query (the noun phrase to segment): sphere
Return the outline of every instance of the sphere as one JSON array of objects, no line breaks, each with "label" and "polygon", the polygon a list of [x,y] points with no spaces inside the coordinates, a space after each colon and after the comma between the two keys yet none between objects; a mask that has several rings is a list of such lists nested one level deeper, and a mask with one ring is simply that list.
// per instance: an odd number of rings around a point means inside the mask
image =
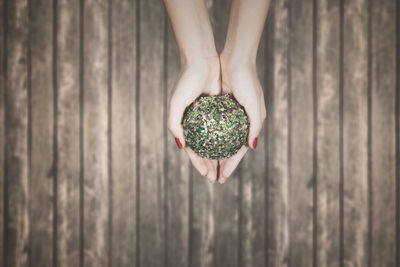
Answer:
[{"label": "sphere", "polygon": [[204,158],[211,159],[220,159],[227,158],[235,154],[242,146],[247,144],[247,140],[249,124],[248,118],[244,109],[235,99],[231,94],[226,94],[217,96],[201,96],[192,103],[186,110],[182,121],[186,143],[192,150]]}]

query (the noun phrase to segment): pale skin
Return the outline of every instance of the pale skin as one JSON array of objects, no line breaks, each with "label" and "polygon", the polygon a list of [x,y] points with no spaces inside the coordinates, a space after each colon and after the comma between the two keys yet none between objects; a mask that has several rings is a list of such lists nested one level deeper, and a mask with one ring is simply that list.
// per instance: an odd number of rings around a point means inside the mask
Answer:
[{"label": "pale skin", "polygon": [[[249,148],[256,149],[257,137],[262,129],[262,125],[266,117],[266,111],[263,93],[256,70],[256,56],[262,32],[270,3],[270,0],[232,0],[232,4],[225,46],[220,55],[216,51],[211,24],[207,11],[204,0],[164,0],[173,29],[180,53],[181,69],[173,90],[169,103],[168,128],[179,146],[185,150],[195,168],[212,183],[216,181],[222,184],[230,177]],[[220,160],[205,159],[201,157],[186,146],[181,122],[184,111],[200,94],[217,95],[230,92],[245,109],[250,121],[250,126],[247,146],[243,146],[236,154],[229,158]]]}]

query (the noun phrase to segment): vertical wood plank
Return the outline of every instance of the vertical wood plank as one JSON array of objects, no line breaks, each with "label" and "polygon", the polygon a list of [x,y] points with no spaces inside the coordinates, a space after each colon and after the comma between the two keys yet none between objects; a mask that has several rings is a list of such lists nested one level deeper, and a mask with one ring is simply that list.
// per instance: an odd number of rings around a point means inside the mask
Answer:
[{"label": "vertical wood plank", "polygon": [[202,176],[191,165],[190,170],[192,187],[191,191],[192,195],[191,217],[192,217],[190,233],[191,238],[190,263],[192,267],[202,267],[213,266],[214,258],[213,252],[214,248],[215,220],[213,211],[214,195],[214,185],[209,183],[206,178]]},{"label": "vertical wood plank", "polygon": [[289,1],[277,1],[272,3],[271,9],[273,38],[272,48],[273,52],[272,86],[270,94],[271,100],[270,114],[268,120],[268,172],[267,197],[266,202],[268,206],[266,252],[267,253],[266,266],[271,267],[288,266],[289,240],[289,217],[288,188],[289,178],[288,173],[289,153],[289,124],[288,119],[289,112],[288,108],[289,78],[288,62],[289,46],[289,8],[288,10]]},{"label": "vertical wood plank", "polygon": [[1,126],[0,135],[0,228],[0,264],[4,264],[4,227],[4,199],[5,163],[4,165],[5,148],[6,144],[5,143],[5,103],[4,99],[5,93],[5,84],[4,80],[5,74],[4,72],[5,68],[5,45],[5,34],[4,29],[5,25],[4,21],[6,18],[6,14],[4,8],[4,1],[0,1],[0,12],[3,24],[0,27],[0,34],[1,38],[0,43],[0,128]]},{"label": "vertical wood plank", "polygon": [[165,258],[165,241],[164,201],[165,203],[164,188],[165,176],[163,172],[163,154],[164,148],[163,135],[164,131],[162,122],[164,109],[163,104],[163,46],[165,14],[162,4],[157,0],[140,1],[140,51],[141,55],[140,68],[140,93],[139,97],[140,109],[140,179],[140,223],[139,227],[140,235],[140,266],[162,266]]},{"label": "vertical wood plank", "polygon": [[80,167],[79,156],[80,152],[79,141],[79,101],[79,1],[58,0],[57,12],[58,16],[57,27],[58,25],[57,48],[58,105],[57,116],[58,141],[57,148],[58,157],[57,172],[58,176],[57,201],[57,221],[58,225],[57,240],[57,266],[64,267],[75,266],[79,266],[79,173]]},{"label": "vertical wood plank", "polygon": [[[208,182],[205,177],[201,176],[190,163],[189,173],[190,177],[190,183],[189,187],[190,193],[190,216],[189,220],[190,226],[190,238],[189,261],[191,267],[200,267],[213,266],[214,262],[214,248],[215,220],[213,207],[214,199],[214,185]],[[214,0],[206,0],[205,2],[213,29],[214,35],[215,37],[215,25],[214,16],[211,15],[214,8]]]},{"label": "vertical wood plank", "polygon": [[339,1],[317,1],[318,14],[317,23],[317,67],[316,71],[317,87],[318,131],[317,135],[318,141],[318,156],[317,160],[318,168],[317,176],[318,182],[318,187],[317,196],[318,200],[317,235],[318,244],[317,249],[318,260],[317,266],[324,267],[330,267],[339,266],[339,248],[340,244],[339,239],[340,224],[339,207],[339,179],[340,175],[339,156],[339,125],[340,121],[339,114],[339,100],[340,102],[339,89],[340,82],[339,73],[339,33],[340,29],[339,24]]},{"label": "vertical wood plank", "polygon": [[[238,266],[264,266],[265,259],[264,255],[265,251],[265,218],[264,214],[265,208],[265,201],[264,197],[265,191],[265,183],[264,179],[266,162],[265,159],[265,122],[263,128],[259,135],[259,143],[257,149],[249,151],[242,160],[242,164],[241,175],[242,183],[240,195],[240,224],[239,252],[241,256]],[[266,30],[264,30],[260,43],[257,58],[257,71],[259,79],[265,95],[267,95],[267,80],[266,76],[268,68],[267,55],[267,38],[271,38],[271,36],[266,36]]]},{"label": "vertical wood plank", "polygon": [[[214,195],[213,208],[215,219],[214,252],[214,258],[216,266],[225,266],[234,267],[239,265],[242,251],[239,250],[239,219],[239,188],[242,171],[242,163],[240,163],[237,169],[224,185],[217,183],[214,184]],[[214,1],[212,15],[214,24],[213,26],[217,51],[220,52],[224,45],[229,19],[229,12],[231,1],[223,0],[225,1]]]},{"label": "vertical wood plank", "polygon": [[136,4],[132,1],[112,1],[112,69],[112,146],[112,153],[113,203],[112,210],[113,214],[112,223],[112,257],[111,266],[131,266],[136,260],[136,171],[135,164],[136,160],[135,149],[136,144],[135,119],[135,110],[134,105],[136,98],[134,87],[136,82],[136,34],[135,27],[131,27],[135,20]]},{"label": "vertical wood plank", "polygon": [[53,167],[53,119],[53,78],[52,74],[53,52],[53,1],[49,0],[37,1],[31,4],[30,38],[31,60],[31,94],[32,98],[31,107],[31,134],[31,152],[30,197],[29,205],[30,209],[30,264],[33,266],[48,266],[52,265],[53,226],[53,181],[56,170]]},{"label": "vertical wood plank", "polygon": [[366,0],[359,0],[355,1],[345,1],[344,11],[344,19],[343,36],[344,40],[343,69],[343,160],[344,164],[343,169],[344,178],[343,195],[344,208],[343,212],[344,216],[343,227],[343,249],[344,253],[343,258],[344,264],[350,266],[367,266],[368,222],[368,161],[367,147],[368,121],[367,116],[368,58],[368,13]]},{"label": "vertical wood plank", "polygon": [[106,0],[98,1],[84,1],[84,115],[84,206],[84,266],[107,266],[109,253],[108,248],[110,241],[108,235],[108,214],[109,210],[108,179],[108,124],[107,126],[108,118],[108,90],[107,86],[108,70],[108,35],[107,31],[108,21],[108,3]]},{"label": "vertical wood plank", "polygon": [[290,201],[290,265],[299,267],[306,266],[312,266],[313,260],[313,220],[313,187],[316,181],[313,181],[313,169],[315,162],[313,162],[313,127],[314,123],[313,118],[313,45],[313,1],[309,0],[305,1],[291,1],[290,22],[291,31],[289,64],[290,64],[289,122],[290,132],[289,148],[291,152],[290,157],[289,170],[290,190],[289,188]]},{"label": "vertical wood plank", "polygon": [[372,191],[372,266],[378,266],[382,267],[395,266],[395,248],[396,244],[395,221],[395,145],[395,111],[394,107],[395,99],[395,78],[396,72],[394,55],[396,51],[395,36],[396,22],[396,10],[395,1],[372,1],[372,26],[372,80],[371,105],[372,151]]},{"label": "vertical wood plank", "polygon": [[22,0],[20,1],[6,1],[6,43],[5,98],[4,100],[6,104],[5,110],[6,130],[5,140],[6,144],[5,161],[6,170],[5,173],[5,189],[7,192],[5,218],[5,260],[4,265],[8,267],[17,266],[28,266],[29,225],[28,210],[29,192],[28,169],[28,118],[27,77],[27,47],[28,25],[28,8],[27,1]]},{"label": "vertical wood plank", "polygon": [[[166,154],[167,165],[165,165],[167,177],[167,192],[166,196],[168,213],[167,218],[167,222],[168,226],[166,239],[167,245],[167,266],[189,266],[189,251],[190,247],[189,242],[189,184],[190,180],[189,173],[189,160],[185,152],[178,149],[172,137],[166,131],[165,133],[166,143],[165,145],[167,149]],[[164,61],[164,71],[166,76],[164,96],[164,115],[166,116],[167,98],[171,95],[171,91],[178,76],[180,67],[179,58],[179,53],[170,22],[167,26],[165,49],[166,57]],[[164,119],[164,131],[167,130],[166,121],[166,117]]]}]

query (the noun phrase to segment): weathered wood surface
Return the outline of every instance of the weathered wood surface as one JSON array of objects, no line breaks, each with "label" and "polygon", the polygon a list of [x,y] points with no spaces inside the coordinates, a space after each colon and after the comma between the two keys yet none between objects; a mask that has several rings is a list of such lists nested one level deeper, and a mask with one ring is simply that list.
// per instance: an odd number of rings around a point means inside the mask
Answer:
[{"label": "weathered wood surface", "polygon": [[5,7],[6,18],[5,29],[5,55],[6,59],[5,70],[5,140],[5,178],[4,189],[6,193],[4,229],[5,231],[4,240],[4,266],[28,266],[29,236],[30,223],[29,218],[29,168],[28,145],[28,81],[27,64],[28,32],[29,28],[28,19],[28,2],[23,0],[18,1],[7,1]]},{"label": "weathered wood surface", "polygon": [[288,68],[289,38],[289,26],[288,22],[289,16],[288,1],[279,1],[272,3],[271,10],[271,32],[273,33],[272,50],[274,51],[271,60],[273,61],[271,79],[271,87],[268,95],[271,99],[271,105],[268,109],[270,114],[267,121],[268,125],[267,139],[268,145],[268,165],[266,193],[267,212],[266,247],[266,266],[288,266],[287,262],[289,250],[289,226],[288,222],[289,216],[288,189],[289,178],[288,174],[289,158],[288,150],[289,130],[288,113],[289,75]]},{"label": "weathered wood surface", "polygon": [[[0,263],[2,264],[4,263],[4,213],[4,194],[5,164],[4,158],[5,154],[4,151],[6,145],[5,142],[5,103],[4,99],[5,95],[5,74],[4,76],[5,59],[4,42],[5,38],[3,37],[0,41],[0,123],[1,127],[0,134],[0,227],[3,227],[0,231]],[[0,12],[2,19],[3,24],[0,28],[0,36],[4,36],[5,20],[6,20],[4,6],[4,1],[0,1]]]},{"label": "weathered wood surface", "polygon": [[[189,266],[189,251],[190,225],[189,221],[190,189],[190,166],[189,160],[185,152],[177,149],[176,145],[171,135],[167,131],[166,125],[164,124],[164,146],[166,147],[166,153],[164,159],[164,166],[166,178],[166,209],[167,214],[166,219],[167,226],[166,237],[166,241],[167,253],[166,258],[167,266]],[[178,47],[176,43],[171,25],[168,20],[165,26],[165,34],[164,53],[165,53],[163,94],[164,102],[164,122],[166,124],[166,119],[168,104],[168,98],[171,94],[175,81],[178,76],[180,67]]]},{"label": "weathered wood surface", "polygon": [[[190,241],[189,262],[192,267],[200,267],[213,266],[215,261],[215,242],[215,230],[216,226],[214,210],[215,197],[215,186],[207,182],[205,178],[198,173],[193,166],[190,166],[190,186],[191,200],[189,208],[190,208]],[[205,0],[212,26],[215,27],[215,16],[213,16],[214,8],[214,0]]]},{"label": "weathered wood surface", "polygon": [[[211,241],[214,246],[213,251],[213,259],[215,265],[223,267],[238,267],[241,253],[238,249],[239,241],[239,222],[240,218],[239,209],[239,193],[242,177],[242,164],[239,164],[238,168],[231,176],[228,182],[222,185],[216,182],[213,186],[214,194],[213,208],[214,218],[214,239]],[[213,24],[213,28],[217,33],[215,40],[217,51],[221,51],[225,43],[225,38],[227,30],[229,17],[230,1],[226,0],[214,0],[211,13]],[[225,204],[230,202],[230,206]],[[201,179],[206,182],[204,178]],[[198,194],[201,192],[195,192]]]},{"label": "weathered wood surface", "polygon": [[[399,203],[396,158],[398,131],[398,71],[396,35],[399,31],[395,0],[375,1],[273,1],[260,45],[257,61],[258,73],[264,91],[268,114],[256,151],[249,151],[226,185],[211,184],[193,168],[184,152],[178,149],[166,128],[168,99],[180,68],[176,42],[162,2],[155,0],[15,1],[0,1],[1,26],[0,61],[0,227],[0,266],[24,266],[269,266],[323,267],[358,266],[392,267],[398,265]],[[223,48],[228,24],[230,1],[206,0],[218,52]]]},{"label": "weathered wood surface", "polygon": [[136,134],[135,130],[136,124],[135,116],[136,116],[134,104],[136,100],[135,86],[136,82],[136,27],[132,27],[132,24],[135,19],[136,3],[129,1],[112,1],[112,26],[111,30],[112,38],[112,118],[112,219],[112,231],[111,242],[112,248],[110,261],[111,266],[127,267],[136,262],[136,164],[136,155],[135,151],[136,141]]},{"label": "weathered wood surface", "polygon": [[318,181],[316,166],[315,131],[315,114],[316,110],[313,94],[313,80],[315,74],[313,68],[313,60],[315,60],[313,53],[314,46],[313,41],[313,15],[314,9],[312,0],[305,1],[291,1],[290,5],[289,20],[290,35],[289,40],[289,73],[288,98],[289,156],[288,171],[289,187],[288,191],[289,219],[289,254],[288,262],[289,266],[313,266],[313,239],[316,229],[315,221],[313,216],[318,209],[314,200],[316,188]]},{"label": "weathered wood surface", "polygon": [[315,46],[317,59],[316,72],[317,104],[317,167],[316,180],[317,178],[317,224],[315,225],[317,232],[317,266],[324,267],[339,267],[340,229],[340,221],[339,206],[340,190],[339,186],[340,180],[340,143],[339,139],[341,127],[340,124],[340,92],[339,57],[340,49],[331,49],[340,47],[340,40],[339,36],[340,32],[340,1],[317,1],[317,5],[316,9],[317,15],[317,48]]},{"label": "weathered wood surface", "polygon": [[140,180],[139,195],[138,197],[140,202],[139,213],[139,236],[140,243],[139,266],[162,266],[165,259],[166,246],[165,231],[165,197],[164,193],[165,175],[163,167],[164,145],[164,130],[162,121],[164,117],[163,96],[163,54],[164,26],[166,14],[162,5],[159,0],[153,0],[149,1],[139,1],[140,7],[140,89],[138,96],[139,100],[139,114],[140,118],[139,125],[140,145],[140,154],[138,155],[140,162],[140,176],[136,178]]},{"label": "weathered wood surface", "polygon": [[370,16],[371,26],[371,76],[372,81],[370,94],[371,100],[371,119],[370,123],[371,131],[371,190],[370,188],[372,226],[371,241],[371,266],[377,267],[380,266],[384,267],[395,266],[396,252],[395,202],[396,198],[395,173],[395,108],[396,72],[399,76],[395,61],[396,47],[396,41],[394,32],[396,32],[396,6],[394,1],[381,1],[372,3]]},{"label": "weathered wood surface", "polygon": [[109,165],[108,142],[108,130],[110,126],[108,122],[108,81],[109,77],[108,66],[108,1],[104,0],[100,1],[84,1],[83,39],[84,43],[83,70],[83,143],[84,156],[83,161],[83,186],[84,192],[83,213],[84,244],[83,248],[84,266],[108,266],[109,260],[109,250],[110,243],[109,234],[109,180],[108,169]]},{"label": "weathered wood surface", "polygon": [[53,185],[56,174],[55,165],[57,159],[53,153],[54,133],[54,90],[53,81],[54,77],[52,72],[53,68],[53,23],[47,23],[53,21],[53,8],[52,1],[46,0],[30,3],[29,12],[31,13],[30,18],[29,46],[30,51],[28,83],[29,97],[28,109],[29,115],[29,130],[28,145],[30,161],[29,162],[30,169],[29,180],[29,196],[30,241],[29,245],[30,263],[35,266],[51,266],[53,262],[53,255],[52,250],[45,247],[41,244],[53,244],[53,202]]},{"label": "weathered wood surface", "polygon": [[80,79],[79,46],[80,42],[79,17],[80,13],[79,8],[79,3],[66,0],[59,0],[57,8],[57,86],[58,95],[57,116],[57,146],[58,162],[56,171],[57,173],[57,241],[57,266],[63,267],[72,266],[79,266],[80,249],[80,198],[79,194],[80,188],[80,154],[81,150],[80,143]]},{"label": "weathered wood surface", "polygon": [[368,98],[368,10],[367,5],[368,1],[362,0],[355,1],[345,1],[343,19],[343,64],[342,68],[343,74],[343,167],[343,249],[343,264],[350,266],[368,266],[368,152]]}]

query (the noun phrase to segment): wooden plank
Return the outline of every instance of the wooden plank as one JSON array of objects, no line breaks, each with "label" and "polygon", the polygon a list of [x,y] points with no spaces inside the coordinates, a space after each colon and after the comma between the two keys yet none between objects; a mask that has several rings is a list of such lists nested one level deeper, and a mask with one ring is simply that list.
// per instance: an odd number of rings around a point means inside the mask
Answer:
[{"label": "wooden plank", "polygon": [[52,70],[53,56],[53,15],[53,8],[52,1],[46,0],[41,1],[36,1],[31,6],[30,39],[31,57],[31,94],[32,98],[31,107],[31,135],[31,163],[30,186],[30,263],[34,266],[51,266],[53,256],[51,247],[53,243],[53,181],[55,174],[55,170],[53,164],[53,130],[54,126],[53,119],[53,74]]},{"label": "wooden plank", "polygon": [[[241,183],[238,179],[243,179],[242,175],[242,165],[240,162],[239,165],[227,182],[222,185],[215,183],[214,186],[214,193],[213,210],[215,219],[214,250],[214,259],[216,266],[225,266],[234,267],[239,265],[240,254],[239,247],[239,187]],[[223,1],[214,1],[211,16],[214,23],[213,27],[217,51],[221,51],[224,45],[229,19],[229,12],[231,1],[225,0]]]},{"label": "wooden plank", "polygon": [[[167,234],[166,238],[167,246],[167,266],[188,266],[189,260],[188,256],[190,247],[189,243],[189,184],[190,180],[189,173],[189,160],[185,152],[178,149],[172,137],[165,131],[167,154],[166,153],[167,164],[165,167],[167,171],[167,192],[166,196],[168,213],[167,218]],[[165,49],[166,59],[164,63],[166,77],[164,92],[164,115],[167,115],[167,96],[170,96],[175,82],[180,70],[179,55],[178,49],[170,23],[167,24],[167,41]],[[164,131],[167,130],[165,116],[164,121]]]},{"label": "wooden plank", "polygon": [[396,8],[395,1],[374,1],[372,4],[372,12],[371,16],[372,26],[371,38],[372,42],[372,70],[371,116],[371,126],[372,130],[371,135],[372,143],[371,147],[372,155],[372,179],[371,183],[372,211],[372,266],[379,267],[395,266],[396,241],[395,210],[396,199],[395,194],[395,85],[396,66],[394,54],[396,54],[395,34],[396,26]]},{"label": "wooden plank", "polygon": [[110,240],[108,235],[109,211],[109,200],[108,187],[109,183],[108,170],[108,97],[108,90],[107,86],[108,78],[108,42],[107,38],[108,14],[108,1],[105,0],[101,1],[85,1],[84,12],[84,141],[83,139],[84,158],[84,266],[107,266],[109,259],[108,257],[109,253],[108,248]]},{"label": "wooden plank", "polygon": [[27,85],[27,48],[28,26],[28,8],[27,1],[22,0],[20,1],[7,1],[5,10],[6,14],[6,47],[5,98],[6,107],[5,108],[6,130],[5,140],[6,144],[5,159],[6,172],[5,173],[5,188],[7,195],[5,206],[5,257],[4,265],[8,267],[17,266],[28,266],[29,222],[28,214],[29,192],[29,182],[28,178],[29,174],[28,143],[28,108]]},{"label": "wooden plank", "polygon": [[165,13],[162,4],[157,0],[140,1],[140,92],[139,96],[140,120],[139,124],[140,132],[140,155],[136,156],[140,158],[140,202],[140,223],[139,227],[140,235],[140,266],[162,266],[165,258],[165,219],[164,209],[165,201],[164,188],[165,178],[163,166],[163,160],[164,142],[163,138],[164,134],[163,123],[164,114],[163,99],[163,63],[164,33]]},{"label": "wooden plank", "polygon": [[318,254],[317,266],[324,267],[330,267],[339,266],[339,258],[340,244],[339,239],[340,225],[339,202],[339,185],[340,179],[339,144],[340,125],[339,107],[340,103],[339,88],[340,84],[339,75],[339,44],[340,40],[339,9],[339,1],[317,1],[317,11],[318,15],[317,22],[317,65],[316,76],[317,82],[318,120],[317,124],[318,131],[317,135],[318,141],[317,152],[318,170],[317,175],[318,183],[317,192],[318,204],[317,208],[318,212],[317,223],[317,256]]},{"label": "wooden plank", "polygon": [[[240,209],[240,232],[239,247],[240,259],[239,266],[265,266],[265,220],[264,212],[266,203],[264,198],[265,190],[265,171],[266,167],[265,154],[265,141],[264,136],[266,136],[265,128],[265,122],[263,128],[259,135],[258,146],[256,150],[250,150],[242,160],[242,173],[241,177],[242,181],[239,201]],[[267,53],[267,38],[272,38],[266,35],[266,30],[264,30],[260,43],[257,58],[257,70],[258,76],[265,95],[268,94],[267,89],[267,85],[268,81],[265,77],[268,70]]]},{"label": "wooden plank", "polygon": [[58,176],[57,201],[57,266],[64,267],[75,266],[79,266],[79,203],[80,199],[79,194],[79,174],[80,166],[79,157],[80,153],[79,140],[79,115],[80,111],[79,102],[79,32],[79,5],[78,1],[59,0],[57,10],[58,17],[57,24],[57,70],[58,92],[57,128],[58,134],[57,141],[58,157],[57,172]]},{"label": "wooden plank", "polygon": [[213,252],[214,248],[215,220],[213,209],[214,197],[214,184],[210,184],[205,177],[201,176],[193,166],[190,166],[190,171],[192,203],[190,207],[191,211],[190,246],[191,246],[189,254],[190,262],[190,266],[197,267],[202,267],[213,266],[214,258]]},{"label": "wooden plank", "polygon": [[131,266],[136,260],[136,169],[135,164],[136,160],[135,149],[136,144],[135,119],[135,109],[134,105],[136,98],[134,87],[136,82],[136,27],[132,27],[132,21],[135,17],[136,5],[133,1],[112,1],[112,113],[112,167],[113,189],[112,210],[113,214],[112,223],[112,255],[111,266]]},{"label": "wooden plank", "polygon": [[[214,246],[215,222],[213,206],[214,200],[214,185],[209,183],[206,178],[200,175],[190,163],[189,173],[190,177],[190,183],[189,187],[190,193],[190,204],[189,208],[190,212],[190,235],[189,262],[191,267],[204,267],[213,266],[214,262]],[[213,29],[215,28],[214,16],[210,16],[213,12],[214,0],[206,0],[205,2]]]},{"label": "wooden plank", "polygon": [[312,266],[313,258],[313,186],[315,181],[313,181],[313,169],[315,162],[313,162],[313,104],[313,20],[313,1],[309,0],[307,1],[295,1],[291,2],[290,23],[291,30],[290,49],[290,70],[289,117],[290,136],[289,145],[290,153],[289,173],[290,187],[289,192],[290,198],[289,202],[290,216],[290,266]]},{"label": "wooden plank", "polygon": [[343,170],[344,177],[343,194],[344,209],[343,234],[343,262],[349,266],[368,266],[367,262],[368,226],[368,161],[367,146],[368,122],[367,115],[368,60],[368,13],[366,0],[359,0],[355,1],[345,1],[344,10],[344,22],[343,33],[344,43],[343,66]]},{"label": "wooden plank", "polygon": [[289,161],[288,148],[289,127],[288,120],[288,103],[289,79],[288,64],[289,42],[289,26],[288,22],[289,16],[288,1],[272,2],[271,11],[271,30],[273,33],[273,40],[271,45],[273,50],[272,59],[273,62],[271,80],[272,85],[269,95],[271,99],[271,105],[269,109],[268,130],[268,180],[266,196],[266,202],[268,206],[266,237],[266,266],[270,267],[279,266],[287,266],[287,259],[289,251],[289,204],[288,185],[289,181],[288,172],[288,159]]},{"label": "wooden plank", "polygon": [[1,38],[0,43],[0,129],[1,127],[0,134],[0,224],[3,229],[0,229],[0,263],[4,265],[4,254],[3,256],[4,248],[4,190],[5,166],[4,162],[5,150],[6,145],[5,142],[5,106],[6,104],[4,100],[5,92],[5,83],[4,78],[5,76],[4,69],[5,49],[4,42],[5,38],[4,33],[4,22],[6,18],[6,14],[4,8],[4,1],[0,1],[0,15],[3,19],[3,23],[0,27],[0,34]]}]

